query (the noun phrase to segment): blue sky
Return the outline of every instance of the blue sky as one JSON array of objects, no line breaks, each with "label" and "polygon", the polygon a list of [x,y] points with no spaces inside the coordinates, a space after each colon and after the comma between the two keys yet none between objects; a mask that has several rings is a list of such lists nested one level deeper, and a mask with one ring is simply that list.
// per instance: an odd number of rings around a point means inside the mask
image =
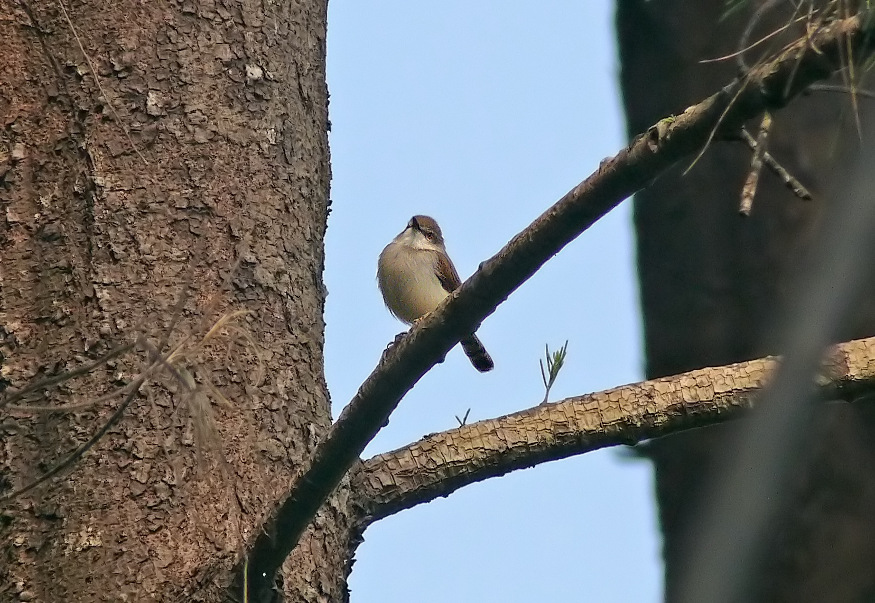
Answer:
[{"label": "blue sky", "polygon": [[[425,213],[441,222],[449,251],[463,280],[512,237],[625,143],[618,91],[612,1],[498,2],[385,2],[334,0],[329,5],[328,78],[331,95],[332,206],[327,241],[326,373],[336,415],[376,364],[385,345],[405,328],[384,308],[375,280],[377,255],[413,214]],[[350,581],[353,603],[477,601],[528,602],[536,600],[619,602],[661,600],[661,568],[650,465],[617,448],[547,464],[464,488],[452,495],[383,520],[366,531]],[[419,382],[366,452],[365,456],[400,447],[429,433],[450,429],[470,407],[470,422],[535,406],[544,397],[538,365],[545,343],[555,348],[570,340],[567,364],[551,394],[552,400],[641,380],[642,357],[630,209],[628,201],[559,254],[485,321],[479,332],[497,367],[486,376],[476,372],[458,348]]]}]

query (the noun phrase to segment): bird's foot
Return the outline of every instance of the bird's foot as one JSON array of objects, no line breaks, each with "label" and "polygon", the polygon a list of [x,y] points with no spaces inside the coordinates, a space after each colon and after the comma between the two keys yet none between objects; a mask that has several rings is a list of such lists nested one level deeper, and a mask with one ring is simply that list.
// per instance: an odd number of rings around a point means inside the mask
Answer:
[{"label": "bird's foot", "polygon": [[428,317],[430,316],[431,312],[427,312],[427,313],[414,320],[411,324],[411,328],[414,327],[424,320]]}]

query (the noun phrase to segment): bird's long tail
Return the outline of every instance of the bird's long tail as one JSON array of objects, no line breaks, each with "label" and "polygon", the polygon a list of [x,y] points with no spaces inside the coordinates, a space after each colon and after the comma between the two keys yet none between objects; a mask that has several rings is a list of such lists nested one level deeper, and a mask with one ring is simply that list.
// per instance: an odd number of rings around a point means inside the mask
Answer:
[{"label": "bird's long tail", "polygon": [[481,372],[488,372],[494,368],[494,364],[492,359],[479,339],[476,335],[472,335],[464,339],[460,342],[464,352],[468,357],[474,367]]}]

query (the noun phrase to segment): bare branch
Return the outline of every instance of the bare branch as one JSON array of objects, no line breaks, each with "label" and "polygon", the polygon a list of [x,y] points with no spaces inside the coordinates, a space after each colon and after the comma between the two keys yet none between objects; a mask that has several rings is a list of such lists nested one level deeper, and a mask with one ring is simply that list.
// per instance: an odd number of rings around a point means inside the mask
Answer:
[{"label": "bare branch", "polygon": [[95,399],[75,403],[59,405],[7,405],[6,409],[14,414],[16,412],[29,414],[42,413],[63,413],[74,412],[100,405],[108,401],[122,393],[128,391],[130,387],[130,384],[123,387],[117,388]]},{"label": "bare branch", "polygon": [[755,141],[750,168],[745,183],[742,188],[741,202],[739,212],[742,216],[749,216],[752,209],[753,201],[757,190],[760,173],[761,173],[764,156],[767,152],[768,138],[772,123],[771,113],[765,112],[763,115],[758,135]]},{"label": "bare branch", "polygon": [[745,28],[739,41],[738,48],[734,55],[738,68],[741,73],[746,73],[749,68],[743,57],[745,51],[757,45],[766,39],[789,28],[796,20],[795,16],[786,23],[784,27],[768,35],[764,39],[749,45],[748,42],[756,26],[767,12],[779,4],[783,0],[768,0],[759,6],[750,18]]},{"label": "bare branch", "polygon": [[131,384],[129,393],[119,406],[104,424],[90,439],[80,446],[64,459],[34,480],[19,489],[0,497],[0,502],[5,502],[13,499],[35,488],[70,467],[98,442],[121,418],[124,412],[136,396],[146,379],[148,374],[144,373]]},{"label": "bare branch", "polygon": [[808,91],[817,92],[830,92],[854,95],[871,100],[875,99],[875,92],[867,89],[856,89],[843,85],[817,84],[809,87]]},{"label": "bare branch", "polygon": [[8,404],[12,404],[22,399],[28,395],[51,387],[68,380],[90,373],[107,362],[128,352],[136,347],[136,342],[122,345],[112,349],[105,355],[91,363],[66,372],[43,379],[26,386],[18,391],[9,392],[4,398],[0,399],[0,409]]},{"label": "bare branch", "polygon": [[[249,601],[270,601],[276,571],[297,543],[306,526],[366,446],[386,422],[404,394],[465,335],[472,332],[496,307],[545,263],[591,225],[678,160],[702,150],[716,129],[719,138],[737,135],[743,123],[767,110],[778,110],[815,81],[825,79],[842,66],[839,45],[850,44],[859,58],[870,55],[875,45],[875,26],[868,11],[854,17],[832,23],[790,46],[773,61],[753,68],[748,74],[701,103],[687,109],[682,115],[660,122],[611,159],[605,160],[594,174],[575,187],[478,270],[434,312],[414,326],[409,333],[389,349],[315,451],[309,465],[259,531],[248,559]],[[244,565],[241,561],[233,588],[239,593],[243,583]]]},{"label": "bare branch", "polygon": [[191,273],[183,286],[174,305],[169,326],[165,330],[158,346],[152,346],[144,336],[140,336],[133,344],[117,348],[94,363],[49,379],[41,381],[27,388],[31,391],[44,388],[88,372],[106,362],[113,354],[118,355],[134,347],[143,347],[149,351],[149,365],[134,381],[124,388],[129,391],[119,406],[95,434],[61,461],[40,476],[15,491],[0,496],[0,502],[9,501],[37,487],[72,466],[81,458],[114,426],[120,421],[125,411],[137,395],[140,389],[158,368],[169,366],[168,360],[178,351],[179,345],[161,357],[160,351],[168,342],[177,324],[188,296],[192,279]]},{"label": "bare branch", "polygon": [[[764,152],[762,156],[763,161],[796,196],[803,200],[811,200],[813,197],[806,187],[794,177],[768,152]],[[741,133],[741,139],[750,149],[755,151],[757,147],[757,141],[748,133],[746,129],[742,128]]]},{"label": "bare branch", "polygon": [[[736,364],[697,370],[675,376],[646,381],[539,406],[503,417],[482,421],[432,435],[398,450],[378,455],[364,462],[352,475],[352,488],[358,495],[364,525],[411,507],[447,495],[464,486],[516,470],[618,444],[630,444],[686,429],[705,426],[735,418],[750,406],[754,398],[768,382],[777,363],[774,356]],[[837,345],[827,356],[819,383],[824,396],[841,396],[848,400],[875,383],[875,341],[875,337]]]}]

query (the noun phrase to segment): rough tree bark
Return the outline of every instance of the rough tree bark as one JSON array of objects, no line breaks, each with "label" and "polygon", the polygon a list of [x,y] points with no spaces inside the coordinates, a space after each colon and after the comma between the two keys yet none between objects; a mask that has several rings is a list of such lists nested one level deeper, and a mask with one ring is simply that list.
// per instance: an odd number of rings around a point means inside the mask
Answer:
[{"label": "rough tree bark", "polygon": [[[2,387],[14,387],[82,365],[143,333],[155,345],[167,334],[178,299],[185,300],[167,349],[183,342],[178,375],[162,367],[136,395],[122,420],[62,478],[27,493],[0,508],[0,600],[13,601],[217,600],[241,549],[285,490],[331,422],[323,372],[323,238],[327,217],[329,176],[325,66],[326,1],[288,3],[70,0],[1,0],[0,5],[0,215]],[[67,413],[12,412],[4,415],[0,451],[0,484],[5,492],[28,483],[88,439],[121,403],[122,395]],[[327,504],[286,567],[285,588],[292,601],[343,600],[348,569],[346,505]],[[83,377],[68,381],[37,404],[50,405],[86,402],[132,382],[148,363],[147,344]],[[204,343],[204,336],[223,315],[240,311],[217,336]],[[231,403],[223,405],[209,384]]]},{"label": "rough tree bark", "polygon": [[[750,218],[739,218],[739,193],[751,161],[746,147],[722,145],[706,153],[686,176],[680,174],[689,164],[680,165],[635,197],[635,211],[648,377],[668,375],[700,367],[725,364],[775,352],[774,347],[791,284],[806,274],[806,253],[846,174],[847,159],[860,149],[849,97],[819,93],[798,101],[775,117],[769,150],[814,193],[815,201],[798,201],[772,174],[764,172]],[[871,405],[822,407],[819,438],[811,444],[813,457],[798,467],[798,490],[772,535],[767,561],[745,601],[867,601],[875,590],[875,520],[871,512],[875,499],[875,417]],[[734,53],[751,12],[763,3],[747,3],[745,11],[721,22],[725,1],[649,3],[643,0],[620,0],[617,17],[623,91],[630,135],[665,115],[678,112],[737,73],[735,62],[703,63],[698,62]],[[654,442],[644,449],[655,465],[666,569],[666,601],[676,601],[678,581],[685,567],[684,535],[697,520],[692,514],[727,433],[719,427],[685,433]],[[861,337],[875,332],[875,295],[870,295],[843,337]],[[785,24],[790,3],[777,3],[750,39]],[[875,118],[870,102],[860,101],[861,120]],[[794,36],[803,31],[802,23],[788,32]],[[758,50],[747,53],[749,63],[756,59]]]}]

